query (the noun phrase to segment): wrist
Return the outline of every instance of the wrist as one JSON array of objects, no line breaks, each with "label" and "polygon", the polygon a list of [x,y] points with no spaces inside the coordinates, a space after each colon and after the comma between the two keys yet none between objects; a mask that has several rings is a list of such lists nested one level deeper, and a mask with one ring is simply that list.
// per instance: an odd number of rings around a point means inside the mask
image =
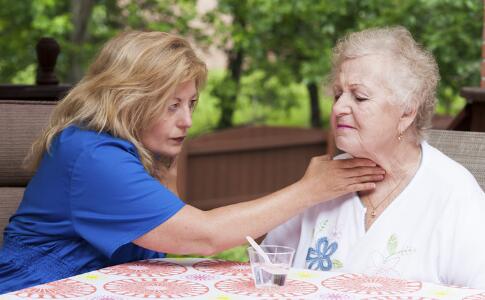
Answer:
[{"label": "wrist", "polygon": [[287,188],[291,189],[292,196],[294,199],[298,199],[298,201],[303,207],[305,209],[309,207],[313,206],[319,202],[318,200],[320,197],[312,192],[311,186],[308,181],[309,180],[299,180]]}]

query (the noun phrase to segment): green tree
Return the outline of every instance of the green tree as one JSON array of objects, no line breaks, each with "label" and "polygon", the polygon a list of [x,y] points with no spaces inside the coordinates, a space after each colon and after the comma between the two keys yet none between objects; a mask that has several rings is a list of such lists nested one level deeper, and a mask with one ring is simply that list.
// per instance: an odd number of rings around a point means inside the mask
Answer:
[{"label": "green tree", "polygon": [[[35,45],[42,36],[50,36],[62,41],[71,27],[68,13],[69,9],[69,2],[63,1],[18,1],[0,0],[0,37],[0,74],[0,82],[24,82],[28,80],[33,83],[35,71]],[[59,64],[63,65],[64,61],[60,60]]]},{"label": "green tree", "polygon": [[[213,94],[220,99],[219,103],[219,107],[221,111],[221,116],[217,126],[219,128],[224,128],[231,127],[233,123],[233,116],[240,89],[240,83],[243,72],[243,65],[248,47],[247,40],[248,24],[247,15],[251,9],[248,5],[248,1],[230,0],[220,0],[216,9],[209,12],[204,16],[204,20],[217,34],[209,38],[208,41],[215,44],[225,52],[227,57],[227,71],[223,79],[213,88]],[[229,16],[232,20],[226,20]]]},{"label": "green tree", "polygon": [[0,81],[10,83],[33,83],[36,62],[35,53],[35,45],[41,36],[49,36],[55,38],[61,46],[61,52],[56,69],[58,75],[63,82],[76,82],[84,72],[87,65],[104,42],[121,30],[128,29],[151,29],[178,33],[196,39],[200,37],[199,30],[190,27],[188,23],[196,17],[195,0],[133,0],[129,1],[103,0],[96,1],[88,0],[57,1],[53,0],[20,1],[0,0],[0,45]]},{"label": "green tree", "polygon": [[309,0],[289,1],[275,1],[253,0],[252,7],[257,7],[251,19],[258,20],[252,28],[255,32],[251,35],[254,39],[253,45],[260,51],[255,52],[255,67],[268,70],[268,74],[276,74],[284,82],[299,82],[306,86],[310,107],[310,114],[309,119],[312,127],[322,127],[322,119],[320,105],[320,86],[330,66],[329,60],[331,50],[337,38],[350,29],[355,28],[356,22],[356,16],[355,5],[350,1],[313,1]]},{"label": "green tree", "polygon": [[452,114],[452,104],[456,99],[461,88],[465,86],[478,86],[480,78],[480,59],[482,27],[482,1],[465,0],[461,1],[451,0],[366,0],[359,2],[363,17],[359,21],[357,28],[377,26],[403,25],[411,31],[417,41],[433,53],[439,65],[441,77],[441,84],[437,95],[445,108],[445,114]]},{"label": "green tree", "polygon": [[[249,0],[243,1],[221,0],[218,7],[206,19],[216,30],[212,41],[228,52],[229,71],[226,80],[222,81],[220,88],[214,90],[215,96],[219,97],[222,115],[219,127],[230,127],[237,99],[240,95],[240,78],[262,71],[265,75],[260,79],[263,83],[255,84],[254,99],[274,105],[270,91],[266,89],[264,82],[276,79],[284,86],[296,82],[306,85],[311,110],[309,123],[315,127],[320,127],[322,118],[319,105],[321,92],[319,88],[330,68],[331,49],[339,38],[343,37],[347,32],[377,26],[403,25],[410,30],[418,41],[435,54],[441,71],[442,81],[439,91],[439,97],[449,114],[461,86],[478,84],[481,26],[481,4],[476,1],[434,0],[324,0],[320,1],[304,0]],[[283,104],[275,107],[288,107]]]}]

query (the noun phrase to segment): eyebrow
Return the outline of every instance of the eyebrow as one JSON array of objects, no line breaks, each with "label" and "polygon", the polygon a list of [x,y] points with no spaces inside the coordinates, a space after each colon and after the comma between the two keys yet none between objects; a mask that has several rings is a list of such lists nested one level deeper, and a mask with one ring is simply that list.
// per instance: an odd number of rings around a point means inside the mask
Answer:
[{"label": "eyebrow", "polygon": [[369,87],[362,83],[353,83],[348,85],[351,87],[357,87],[361,86],[367,88]]},{"label": "eyebrow", "polygon": [[[196,94],[195,94],[189,98],[192,100],[198,100],[198,96],[199,96],[197,92]],[[175,97],[176,101],[177,100],[181,101],[184,100],[179,97]]]}]

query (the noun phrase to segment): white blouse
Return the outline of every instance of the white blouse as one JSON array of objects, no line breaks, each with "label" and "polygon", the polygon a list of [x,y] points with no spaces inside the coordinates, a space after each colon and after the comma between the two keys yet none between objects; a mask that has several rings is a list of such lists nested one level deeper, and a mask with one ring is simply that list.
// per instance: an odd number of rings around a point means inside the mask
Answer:
[{"label": "white blouse", "polygon": [[294,267],[328,271],[337,270],[419,280],[423,281],[485,289],[485,194],[469,171],[424,141],[422,146],[422,161],[413,179],[376,220],[366,233],[365,228],[365,217],[366,209],[355,192],[312,207],[278,227],[269,233],[263,243],[292,246],[296,249]]}]

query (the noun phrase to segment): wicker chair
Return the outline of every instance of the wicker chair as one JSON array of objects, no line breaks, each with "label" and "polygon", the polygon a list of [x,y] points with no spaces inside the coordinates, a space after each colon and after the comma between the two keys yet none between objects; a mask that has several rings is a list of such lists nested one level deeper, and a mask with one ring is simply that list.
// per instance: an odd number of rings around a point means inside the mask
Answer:
[{"label": "wicker chair", "polygon": [[465,167],[473,174],[483,190],[485,190],[485,133],[477,132],[450,131],[446,130],[430,130],[429,133],[428,143],[441,151]]},{"label": "wicker chair", "polygon": [[3,242],[3,231],[11,215],[15,212],[22,197],[25,188],[32,175],[21,167],[24,158],[28,152],[33,141],[40,133],[43,128],[47,125],[48,119],[56,103],[52,101],[30,101],[8,100],[0,100],[0,247]]}]

